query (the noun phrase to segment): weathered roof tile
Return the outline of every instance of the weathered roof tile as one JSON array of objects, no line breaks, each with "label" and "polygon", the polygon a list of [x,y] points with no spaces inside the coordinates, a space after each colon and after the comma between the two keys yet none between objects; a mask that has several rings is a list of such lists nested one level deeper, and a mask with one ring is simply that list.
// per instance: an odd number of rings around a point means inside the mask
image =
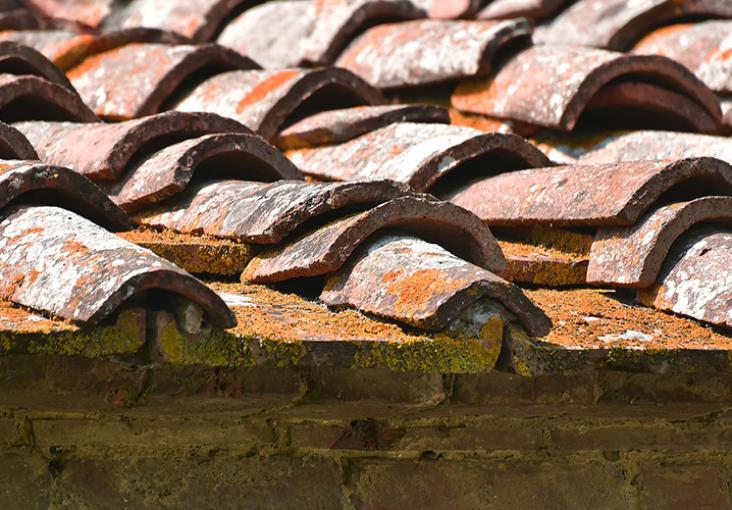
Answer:
[{"label": "weathered roof tile", "polygon": [[661,55],[674,59],[688,68],[711,89],[718,92],[732,93],[732,20],[718,20],[687,24],[681,24],[664,27],[653,32],[636,44],[633,52],[639,54],[654,54]]},{"label": "weathered roof tile", "polygon": [[138,28],[113,31],[102,34],[81,33],[65,29],[33,30],[8,30],[0,31],[0,40],[13,42],[30,47],[39,52],[62,70],[69,70],[76,66],[92,55],[124,46],[131,43],[150,43],[183,44],[189,41],[175,33],[155,29]]},{"label": "weathered roof tile", "polygon": [[659,275],[663,262],[676,239],[694,226],[701,223],[717,223],[732,227],[732,197],[702,197],[688,202],[678,202],[663,206],[647,214],[631,227],[601,228],[597,231],[591,250],[587,276],[588,283],[643,288],[651,286]]},{"label": "weathered roof tile", "polygon": [[60,205],[90,219],[112,230],[120,230],[129,226],[129,220],[126,214],[111,202],[109,198],[93,183],[81,175],[64,167],[50,166],[34,161],[0,161],[0,210],[24,198],[44,191],[45,202]]},{"label": "weathered roof tile", "polygon": [[82,122],[93,122],[99,120],[96,116],[84,103],[77,93],[63,86],[34,75],[24,75],[0,74],[0,119],[6,122],[12,122],[20,120],[40,120],[44,119],[63,120]]},{"label": "weathered roof tile", "polygon": [[285,150],[340,143],[350,140],[359,136],[397,122],[443,123],[447,124],[451,122],[447,110],[436,106],[423,105],[396,104],[380,106],[364,106],[325,111],[305,118],[281,131],[274,139],[274,144]]},{"label": "weathered roof tile", "polygon": [[250,180],[272,181],[282,179],[302,179],[300,172],[281,152],[257,135],[241,133],[227,133],[223,134],[211,134],[183,141],[166,147],[156,152],[133,168],[112,186],[109,194],[113,201],[127,211],[131,211],[155,204],[183,191],[193,178],[195,172],[198,177],[210,180],[217,177],[238,175],[241,179]]},{"label": "weathered roof tile", "polygon": [[531,33],[531,27],[525,19],[503,21],[450,21],[424,20],[378,25],[363,34],[348,46],[336,61],[336,65],[349,69],[377,87],[384,88],[397,88],[438,83],[470,76],[489,74],[495,54],[504,46]]},{"label": "weathered roof tile", "polygon": [[171,100],[176,91],[185,81],[198,73],[212,70],[253,69],[259,67],[252,60],[224,47],[212,44],[196,46],[190,45],[171,45],[155,43],[133,43],[92,55],[68,72],[69,78],[84,100],[99,116],[113,120],[122,120],[157,113],[166,100]]},{"label": "weathered roof tile", "polygon": [[388,181],[377,181],[362,183],[308,183],[301,181],[279,181],[269,183],[229,180],[194,184],[173,203],[166,204],[164,210],[154,210],[141,215],[140,221],[155,227],[163,227],[186,233],[200,233],[235,239],[258,244],[272,244],[280,242],[290,233],[305,222],[323,214],[343,209],[374,205],[407,194],[407,188]]},{"label": "weathered roof tile", "polygon": [[14,124],[30,141],[44,162],[72,168],[93,180],[115,180],[125,173],[133,159],[163,144],[200,136],[208,133],[225,132],[250,133],[247,128],[230,119],[207,113],[168,112],[114,124],[97,122],[84,124],[64,122],[24,122]]},{"label": "weathered roof tile", "polygon": [[670,119],[686,130],[713,132],[719,129],[721,122],[721,112],[718,98],[684,67],[672,60],[657,56],[625,55],[608,51],[572,47],[536,46],[520,52],[499,69],[493,78],[474,78],[460,83],[452,98],[452,105],[459,110],[565,130],[572,130],[585,111],[608,109],[616,117],[621,108],[631,112],[646,112],[647,120],[660,119],[667,126]]},{"label": "weathered roof tile", "polygon": [[717,158],[732,164],[732,140],[725,137],[666,131],[635,131],[614,134],[608,136],[600,143],[598,147],[589,151],[581,157],[580,162],[591,164],[616,163],[627,161],[652,160],[670,160],[705,156]]},{"label": "weathered roof tile", "polygon": [[657,283],[652,288],[638,292],[638,298],[642,303],[659,309],[673,312],[727,328],[731,328],[730,302],[732,301],[732,275],[730,271],[732,264],[732,232],[713,227],[701,227],[684,236],[674,247],[665,264]]},{"label": "weathered roof tile", "polygon": [[370,0],[292,0],[276,2],[268,2],[247,10],[227,25],[218,39],[219,43],[249,56],[266,68],[282,68],[309,65],[323,65],[333,63],[340,52],[364,27],[379,19],[408,19],[425,17],[425,11],[406,0],[388,0],[384,1]]},{"label": "weathered roof tile", "polygon": [[378,231],[389,228],[399,228],[441,243],[455,253],[479,266],[499,273],[506,270],[506,263],[499,247],[488,228],[475,216],[460,208],[448,203],[438,201],[428,195],[418,195],[399,198],[384,203],[366,211],[342,218],[306,233],[253,259],[242,275],[242,280],[257,283],[274,282],[327,274],[341,267],[362,242]]},{"label": "weathered roof tile", "polygon": [[488,297],[500,303],[513,313],[532,335],[543,336],[550,331],[550,320],[523,293],[519,288],[488,271],[463,260],[441,247],[414,237],[391,235],[380,237],[358,251],[347,264],[327,280],[321,298],[325,303],[335,306],[350,305],[364,311],[424,329],[441,330],[471,304]]},{"label": "weathered roof tile", "polygon": [[339,145],[292,151],[286,153],[304,173],[326,180],[363,180],[390,179],[406,183],[418,191],[427,191],[441,178],[451,172],[459,176],[460,169],[474,164],[477,168],[469,174],[490,175],[507,170],[551,165],[550,161],[535,147],[516,135],[495,133],[485,133],[469,128],[438,124],[396,123]]},{"label": "weathered roof tile", "polygon": [[309,103],[311,110],[304,113],[311,114],[320,111],[353,106],[382,104],[385,100],[378,90],[348,71],[336,68],[325,68],[316,70],[300,69],[235,71],[218,74],[197,86],[174,107],[180,111],[201,111],[217,113],[238,120],[270,141],[289,121],[294,122],[301,119],[292,117],[304,104]]},{"label": "weathered roof tile", "polygon": [[617,50],[627,50],[648,31],[663,23],[689,16],[732,17],[732,5],[726,0],[692,0],[686,1],[666,0],[579,0],[561,13],[544,28],[537,30],[534,38],[536,42],[541,43],[582,45]]},{"label": "weathered roof tile", "polygon": [[723,161],[712,158],[695,158],[676,161],[641,161],[599,165],[573,165],[515,171],[479,180],[447,194],[444,198],[473,212],[490,225],[514,225],[549,224],[555,226],[631,226],[666,192],[678,186],[679,191],[701,189],[710,195],[732,194],[732,167]]},{"label": "weathered roof tile", "polygon": [[229,16],[233,14],[237,9],[254,2],[249,0],[133,0],[117,9],[106,18],[103,26],[104,30],[143,27],[155,28],[178,33],[197,42],[209,42]]},{"label": "weathered roof tile", "polygon": [[0,223],[0,295],[22,305],[82,324],[97,324],[114,311],[126,300],[151,289],[161,289],[183,296],[200,305],[213,323],[223,327],[232,327],[235,321],[230,311],[219,297],[202,283],[170,263],[148,251],[124,240],[72,212],[60,208],[44,206],[33,206],[22,208],[4,217]]}]

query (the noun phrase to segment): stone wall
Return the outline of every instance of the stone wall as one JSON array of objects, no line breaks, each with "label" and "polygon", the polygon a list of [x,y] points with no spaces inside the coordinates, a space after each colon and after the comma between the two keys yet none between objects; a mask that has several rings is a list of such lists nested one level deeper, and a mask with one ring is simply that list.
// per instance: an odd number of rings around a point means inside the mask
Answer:
[{"label": "stone wall", "polygon": [[94,360],[77,357],[6,356],[0,360],[0,508],[266,508],[329,509],[616,508],[732,508],[732,424],[726,378],[714,374],[642,373],[602,370],[529,377],[500,373],[456,376],[371,369],[266,367],[233,370],[148,364],[132,359]]}]

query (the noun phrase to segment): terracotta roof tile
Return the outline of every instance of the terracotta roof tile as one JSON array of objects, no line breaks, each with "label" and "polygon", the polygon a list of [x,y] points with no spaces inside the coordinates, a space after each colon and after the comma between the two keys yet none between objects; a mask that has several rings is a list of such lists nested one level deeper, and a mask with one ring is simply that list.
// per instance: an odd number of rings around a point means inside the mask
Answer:
[{"label": "terracotta roof tile", "polygon": [[416,105],[396,104],[380,106],[365,106],[331,110],[309,116],[285,128],[275,137],[274,142],[277,146],[285,150],[341,143],[397,122],[450,123],[450,118],[447,110],[439,107],[427,105]]},{"label": "terracotta roof tile", "polygon": [[494,78],[473,78],[462,83],[453,94],[452,103],[457,110],[479,113],[494,117],[521,121],[536,125],[566,130],[572,130],[586,111],[609,109],[616,115],[619,109],[644,112],[652,119],[663,119],[667,126],[669,118],[682,128],[713,133],[720,128],[721,112],[718,98],[684,67],[672,60],[656,56],[635,56],[585,48],[536,46],[519,53],[498,70]]},{"label": "terracotta roof tile", "polygon": [[591,150],[581,157],[580,161],[588,164],[616,163],[626,161],[679,159],[705,156],[718,158],[732,164],[732,142],[729,138],[723,137],[666,131],[634,131],[614,134],[606,136],[599,147]]},{"label": "terracotta roof tile", "polygon": [[354,207],[367,207],[407,194],[408,188],[388,181],[377,181],[362,183],[308,183],[300,181],[279,181],[272,183],[228,180],[198,183],[191,186],[175,200],[166,204],[162,209],[155,209],[141,213],[139,221],[155,227],[163,227],[186,233],[200,233],[259,244],[274,244],[279,242],[301,225],[322,215],[341,210],[348,211]]},{"label": "terracotta roof tile", "polygon": [[732,226],[732,198],[711,196],[696,199],[688,202],[678,202],[663,206],[650,212],[640,219],[631,227],[599,228],[592,246],[586,280],[591,284],[623,286],[643,288],[653,285],[659,275],[663,263],[676,239],[694,226],[701,223],[711,223]]},{"label": "terracotta roof tile", "polygon": [[631,226],[666,192],[681,183],[691,188],[692,182],[709,195],[732,191],[732,166],[714,158],[699,158],[675,161],[641,161],[599,165],[573,165],[515,171],[479,180],[446,195],[451,202],[471,210],[489,224],[512,226],[538,224],[550,224],[556,226]]},{"label": "terracotta roof tile", "polygon": [[32,161],[1,161],[0,166],[0,211],[16,202],[41,191],[46,192],[44,202],[62,206],[84,216],[92,219],[105,227],[117,230],[125,228],[130,224],[126,214],[112,203],[106,195],[90,181],[76,172],[63,167],[51,166]]},{"label": "terracotta roof tile", "polygon": [[290,122],[300,120],[298,111],[310,104],[310,113],[342,107],[382,104],[385,100],[378,90],[348,71],[336,68],[324,68],[315,70],[301,69],[234,71],[215,75],[197,86],[174,107],[180,111],[202,111],[216,113],[236,119],[269,140]]},{"label": "terracotta roof tile", "polygon": [[104,30],[127,28],[148,27],[178,33],[197,42],[209,42],[222,27],[228,17],[239,9],[255,2],[251,0],[132,0],[119,7],[106,18],[103,26]]},{"label": "terracotta roof tile", "polygon": [[463,260],[438,245],[426,242],[418,238],[396,235],[382,236],[354,255],[349,263],[328,279],[320,298],[326,303],[337,306],[350,305],[364,311],[429,330],[442,330],[469,305],[486,296],[500,303],[513,313],[532,335],[543,336],[550,331],[550,322],[543,312],[529,301],[521,290],[490,272]]},{"label": "terracotta roof tile", "polygon": [[235,121],[212,114],[198,113],[166,112],[161,114],[113,124],[97,122],[84,124],[69,122],[24,122],[14,124],[30,141],[37,151],[41,159],[46,163],[70,167],[93,180],[116,180],[129,171],[135,159],[146,155],[158,145],[198,137],[205,134],[219,132],[231,132],[250,133],[248,129]]},{"label": "terracotta roof tile", "polygon": [[728,328],[732,327],[729,310],[730,296],[730,282],[732,278],[730,274],[732,247],[732,234],[728,229],[701,228],[684,236],[676,245],[667,259],[657,283],[651,288],[638,293],[639,300],[643,303],[661,310],[669,311]]},{"label": "terracotta roof tile", "polygon": [[474,163],[477,168],[470,174],[488,175],[507,170],[550,165],[550,161],[537,149],[516,135],[480,132],[469,128],[438,124],[396,123],[339,145],[292,151],[286,153],[304,173],[323,179],[334,180],[361,180],[390,179],[407,183],[419,192],[428,190],[443,177],[451,172],[460,177],[460,171]]},{"label": "terracotta roof tile", "polygon": [[367,31],[349,45],[337,59],[336,65],[351,70],[375,86],[382,88],[396,88],[437,83],[471,76],[488,74],[492,68],[494,56],[504,46],[531,34],[531,27],[525,19],[502,21],[451,21],[423,20],[379,25]]},{"label": "terracotta roof tile", "polygon": [[32,30],[6,30],[0,31],[0,40],[13,42],[34,48],[62,70],[68,70],[80,64],[85,59],[95,54],[111,50],[132,43],[151,43],[184,44],[188,41],[183,37],[171,32],[167,32],[155,29],[136,28],[121,30],[99,34],[80,33],[72,30],[64,29]]},{"label": "terracotta roof tile", "polygon": [[218,39],[219,43],[249,56],[266,68],[282,68],[306,65],[322,65],[332,63],[344,47],[373,20],[384,19],[408,19],[424,17],[427,12],[406,0],[388,0],[384,1],[368,0],[292,0],[277,2],[268,2],[247,10],[227,25]]},{"label": "terracotta roof tile", "polygon": [[501,273],[506,270],[506,263],[499,247],[489,230],[477,217],[460,208],[448,203],[438,201],[428,195],[402,197],[384,203],[366,211],[338,219],[312,231],[306,232],[283,245],[261,254],[252,261],[242,275],[243,280],[255,283],[274,282],[297,278],[325,275],[338,269],[344,264],[359,245],[376,232],[389,228],[400,228],[440,242],[462,257],[481,267]]},{"label": "terracotta roof tile", "polygon": [[146,250],[119,238],[78,215],[60,208],[44,206],[33,206],[20,209],[4,217],[0,224],[0,295],[17,303],[79,323],[96,324],[115,310],[127,299],[149,289],[163,289],[183,296],[200,305],[214,323],[228,328],[235,324],[233,316],[220,298],[203,284],[172,264]]},{"label": "terracotta roof tile", "polygon": [[86,106],[76,92],[37,76],[24,75],[0,74],[0,120],[7,122],[13,122],[21,120],[40,120],[47,119],[86,122],[93,122],[98,120],[94,113]]},{"label": "terracotta roof tile", "polygon": [[634,48],[634,53],[643,54],[658,54],[674,59],[689,69],[712,90],[725,93],[732,93],[732,19],[721,21],[709,21],[690,24],[683,24],[664,27],[653,32],[640,41]]},{"label": "terracotta roof tile", "polygon": [[567,44],[588,46],[618,50],[627,50],[644,35],[658,25],[677,19],[694,15],[712,17],[732,17],[732,4],[724,0],[693,0],[687,1],[663,0],[579,0],[561,13],[545,27],[536,31],[535,38],[536,43]]},{"label": "terracotta roof tile", "polygon": [[171,45],[156,43],[132,43],[114,49],[95,54],[87,58],[79,65],[68,71],[69,78],[84,100],[99,116],[113,120],[122,120],[157,113],[166,100],[173,101],[178,88],[196,73],[237,69],[253,69],[258,67],[252,60],[226,48],[216,45]]},{"label": "terracotta roof tile", "polygon": [[219,133],[186,140],[166,147],[154,153],[134,167],[110,188],[109,194],[113,201],[127,211],[137,210],[162,201],[183,191],[193,178],[195,172],[197,177],[209,179],[239,174],[242,179],[269,181],[284,179],[302,179],[300,172],[284,155],[257,135],[241,133]]}]

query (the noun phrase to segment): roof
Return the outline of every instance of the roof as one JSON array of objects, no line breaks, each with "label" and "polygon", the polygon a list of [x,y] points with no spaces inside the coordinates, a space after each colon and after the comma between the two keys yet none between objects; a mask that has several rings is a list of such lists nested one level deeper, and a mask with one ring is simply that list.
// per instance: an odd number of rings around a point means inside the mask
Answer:
[{"label": "roof", "polygon": [[255,3],[239,0],[31,1],[0,10],[0,306],[2,351],[103,356],[143,352],[159,361],[220,366],[277,363],[371,366],[449,372],[553,370],[544,357],[581,370],[573,351],[589,352],[592,362],[611,363],[614,351],[722,352],[732,348],[732,211],[732,68],[730,60],[732,12],[728,2],[507,0],[438,1],[306,0]]}]

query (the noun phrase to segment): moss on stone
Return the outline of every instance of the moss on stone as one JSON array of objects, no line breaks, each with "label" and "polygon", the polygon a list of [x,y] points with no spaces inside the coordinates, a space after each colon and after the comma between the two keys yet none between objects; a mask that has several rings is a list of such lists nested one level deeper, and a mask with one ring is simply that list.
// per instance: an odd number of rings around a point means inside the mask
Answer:
[{"label": "moss on stone", "polygon": [[273,362],[276,366],[281,367],[292,365],[297,365],[307,354],[307,347],[301,342],[288,342],[266,341],[260,341],[259,346],[268,361]]},{"label": "moss on stone", "polygon": [[458,340],[444,337],[435,340],[404,343],[370,343],[359,350],[354,357],[354,368],[363,368],[386,367],[394,370],[451,373],[478,373],[492,370],[500,352],[500,344],[487,346],[479,340]]},{"label": "moss on stone", "polygon": [[140,349],[145,342],[144,311],[129,308],[120,312],[115,323],[110,325],[45,333],[23,333],[19,334],[7,333],[0,334],[0,342],[5,352],[27,352],[35,354],[58,355],[79,355],[96,358],[114,354],[133,353]]},{"label": "moss on stone", "polygon": [[234,335],[222,330],[212,330],[203,335],[185,335],[179,330],[175,321],[171,320],[160,329],[158,335],[158,341],[167,361],[173,364],[204,364],[210,366],[249,366],[254,364],[251,349],[247,343],[242,341]]}]

